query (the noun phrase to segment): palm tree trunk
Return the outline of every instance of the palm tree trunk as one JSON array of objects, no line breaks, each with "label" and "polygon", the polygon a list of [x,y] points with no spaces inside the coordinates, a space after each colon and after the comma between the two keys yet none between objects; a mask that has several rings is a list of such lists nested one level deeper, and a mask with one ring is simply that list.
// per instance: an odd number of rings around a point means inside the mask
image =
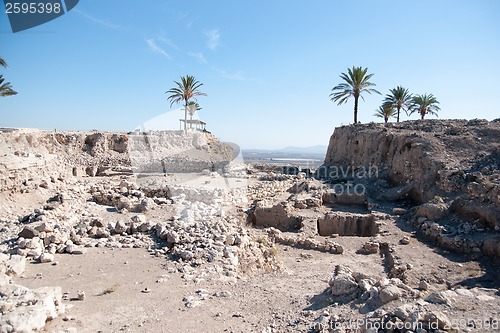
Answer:
[{"label": "palm tree trunk", "polygon": [[360,96],[354,96],[354,124],[357,124],[357,120],[358,106],[358,97]]},{"label": "palm tree trunk", "polygon": [[185,107],[184,110],[185,108],[184,128],[184,132],[187,133],[187,112],[188,102],[186,99],[185,103]]},{"label": "palm tree trunk", "polygon": [[399,124],[400,118],[400,108],[398,105],[397,110],[397,121]]},{"label": "palm tree trunk", "polygon": [[425,112],[421,112],[421,120],[424,120],[425,114]]}]

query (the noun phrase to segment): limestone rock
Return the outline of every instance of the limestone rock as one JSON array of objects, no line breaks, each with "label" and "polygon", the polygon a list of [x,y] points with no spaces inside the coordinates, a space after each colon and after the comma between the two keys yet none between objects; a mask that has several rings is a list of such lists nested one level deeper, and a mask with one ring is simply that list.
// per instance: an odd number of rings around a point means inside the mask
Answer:
[{"label": "limestone rock", "polygon": [[118,221],[116,224],[114,231],[117,234],[121,234],[125,232],[126,232],[127,228],[126,223],[122,221]]},{"label": "limestone rock", "polygon": [[430,220],[433,221],[437,221],[443,218],[447,215],[448,211],[448,209],[446,205],[442,203],[426,203],[419,206],[416,212],[416,216],[419,217],[425,217]]},{"label": "limestone rock", "polygon": [[20,237],[22,237],[27,239],[31,239],[38,236],[39,235],[39,231],[34,228],[30,226],[25,226],[22,231],[17,235]]},{"label": "limestone rock", "polygon": [[39,257],[39,261],[42,263],[48,263],[53,262],[55,258],[53,254],[46,252]]},{"label": "limestone rock", "polygon": [[196,300],[194,296],[187,296],[183,298],[183,300],[185,307],[189,308],[193,308],[197,307],[201,305],[201,301],[197,300]]},{"label": "limestone rock", "polygon": [[78,300],[82,301],[85,300],[85,292],[81,290],[78,290],[77,292],[77,296]]},{"label": "limestone rock", "polygon": [[172,245],[180,242],[180,237],[178,233],[172,230],[167,230],[165,238],[167,242],[168,243]]},{"label": "limestone rock", "polygon": [[394,209],[393,207],[392,213],[395,215],[405,215],[407,214],[407,210],[403,208],[395,207]]},{"label": "limestone rock", "polygon": [[32,305],[30,306],[20,307],[13,311],[3,315],[0,320],[1,327],[7,332],[32,333],[33,332],[42,330],[44,328],[47,318],[44,307],[40,305]]},{"label": "limestone rock", "polygon": [[373,254],[378,253],[379,249],[379,243],[377,242],[371,242],[371,241],[365,243],[362,248],[363,253],[368,254]]},{"label": "limestone rock", "polygon": [[439,311],[432,311],[434,312],[429,312],[425,314],[423,320],[428,323],[431,327],[436,326],[440,329],[445,330],[449,330],[452,326],[451,327],[451,322],[447,315]]},{"label": "limestone rock", "polygon": [[407,245],[410,244],[411,238],[409,236],[405,236],[398,242],[403,245]]},{"label": "limestone rock", "polygon": [[329,284],[330,288],[329,291],[332,295],[337,296],[342,296],[351,295],[356,292],[358,288],[358,284],[354,278],[350,269],[344,266],[337,265],[335,269],[334,276],[330,279]]},{"label": "limestone rock", "polygon": [[451,305],[452,303],[452,297],[457,295],[454,291],[441,291],[443,292],[439,292],[431,293],[425,300],[430,303],[437,304],[446,304]]},{"label": "limestone rock", "polygon": [[26,261],[25,257],[17,255],[12,255],[10,259],[7,261],[6,265],[7,269],[6,270],[6,274],[10,276],[20,276],[24,271],[26,267]]},{"label": "limestone rock", "polygon": [[3,314],[0,318],[0,327],[2,327],[2,332],[23,332],[27,333],[42,330],[48,320],[52,320],[64,312],[65,308],[62,302],[62,292],[60,287],[44,287],[32,290],[16,285],[12,285],[10,290],[4,290],[3,293],[7,302],[12,302],[17,305],[13,310]]},{"label": "limestone rock", "polygon": [[4,273],[0,273],[0,288],[10,283],[10,277]]},{"label": "limestone rock", "polygon": [[430,286],[428,282],[424,280],[421,280],[419,283],[419,287],[420,289],[425,291],[429,290]]},{"label": "limestone rock", "polygon": [[403,290],[397,286],[395,285],[389,284],[391,285],[386,286],[379,291],[379,295],[380,299],[384,304],[389,302],[393,300],[399,299],[403,294]]}]

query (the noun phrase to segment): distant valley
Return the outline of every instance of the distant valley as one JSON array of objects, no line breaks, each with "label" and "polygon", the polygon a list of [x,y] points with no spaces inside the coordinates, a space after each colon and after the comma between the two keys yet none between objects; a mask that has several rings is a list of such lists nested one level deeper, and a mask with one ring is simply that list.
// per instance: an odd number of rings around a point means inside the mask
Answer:
[{"label": "distant valley", "polygon": [[315,145],[317,146],[305,147],[294,147],[292,146],[281,149],[272,150],[264,149],[242,149],[242,152],[245,163],[250,164],[268,163],[269,164],[297,165],[302,167],[315,168],[323,164],[326,153],[327,146],[323,145]]}]

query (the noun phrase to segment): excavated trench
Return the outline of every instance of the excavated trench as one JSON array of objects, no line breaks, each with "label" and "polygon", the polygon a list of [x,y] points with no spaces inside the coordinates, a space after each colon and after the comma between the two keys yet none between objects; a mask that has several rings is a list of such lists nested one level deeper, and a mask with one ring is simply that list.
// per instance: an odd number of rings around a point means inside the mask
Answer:
[{"label": "excavated trench", "polygon": [[[340,236],[351,236],[370,237],[376,235],[380,231],[374,215],[370,214],[343,212],[336,211],[327,213],[315,221],[316,225],[316,232],[321,236],[329,236],[336,233]],[[264,228],[273,227],[282,231],[297,231],[303,226],[307,219],[296,215],[290,207],[284,203],[273,205],[267,205],[257,204],[250,218],[255,226]]]},{"label": "excavated trench", "polygon": [[329,236],[333,234],[337,234],[340,236],[351,236],[370,237],[376,235],[379,231],[379,226],[375,221],[375,217],[370,214],[357,214],[341,212],[333,212],[325,215],[324,217],[317,220],[317,231],[320,236]]}]

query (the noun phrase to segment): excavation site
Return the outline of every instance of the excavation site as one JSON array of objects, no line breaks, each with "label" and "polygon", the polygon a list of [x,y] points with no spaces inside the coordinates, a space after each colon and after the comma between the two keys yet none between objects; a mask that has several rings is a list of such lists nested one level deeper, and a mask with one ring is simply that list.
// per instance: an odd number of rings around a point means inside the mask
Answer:
[{"label": "excavation site", "polygon": [[0,142],[0,332],[330,332],[408,332],[500,332],[500,121],[472,120],[424,120],[382,124],[375,123],[339,126],[332,133],[324,161],[313,169],[295,165],[246,163],[237,146],[221,142],[214,134],[200,130],[112,132],[98,131],[46,131],[31,129],[1,129]]}]

